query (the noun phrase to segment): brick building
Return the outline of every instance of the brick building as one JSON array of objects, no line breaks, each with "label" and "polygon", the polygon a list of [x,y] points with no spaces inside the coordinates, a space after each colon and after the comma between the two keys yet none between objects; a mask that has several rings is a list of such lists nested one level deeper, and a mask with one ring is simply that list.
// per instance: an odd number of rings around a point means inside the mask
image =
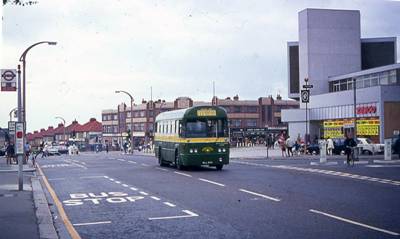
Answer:
[{"label": "brick building", "polygon": [[141,104],[134,105],[132,111],[133,117],[131,117],[131,108],[123,103],[117,106],[117,109],[102,110],[103,142],[113,146],[117,148],[123,144],[124,138],[128,136],[127,131],[131,129],[134,137],[135,145],[139,144],[150,139],[153,135],[153,124],[156,116],[161,112],[201,105],[217,105],[223,107],[227,110],[230,126],[231,136],[237,140],[241,140],[245,138],[251,138],[264,137],[269,133],[276,133],[287,129],[287,125],[281,121],[281,117],[280,113],[282,109],[291,109],[299,107],[299,103],[292,100],[284,100],[278,95],[275,100],[272,96],[266,97],[261,97],[256,100],[240,100],[237,95],[232,98],[220,99],[216,97],[209,102],[195,101],[188,97],[180,97],[172,102],[168,102],[160,100],[156,101],[142,101]]}]

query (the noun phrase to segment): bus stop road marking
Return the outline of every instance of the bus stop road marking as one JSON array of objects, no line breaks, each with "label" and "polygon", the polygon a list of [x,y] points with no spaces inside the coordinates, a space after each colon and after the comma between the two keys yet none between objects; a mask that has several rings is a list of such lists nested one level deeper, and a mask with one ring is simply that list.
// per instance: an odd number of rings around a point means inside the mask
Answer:
[{"label": "bus stop road marking", "polygon": [[109,224],[113,222],[110,221],[99,221],[101,222],[97,222],[81,223],[76,223],[72,225],[74,226],[81,226],[92,225],[105,224]]},{"label": "bus stop road marking", "polygon": [[176,174],[177,174],[188,177],[192,177],[192,176],[188,174],[175,171],[173,172]]},{"label": "bus stop road marking", "polygon": [[223,187],[226,185],[220,183],[208,180],[202,178],[198,178],[199,180],[205,182],[209,183]]},{"label": "bus stop road marking", "polygon": [[141,191],[139,193],[146,196],[149,195],[148,193]]},{"label": "bus stop road marking", "polygon": [[130,188],[131,190],[135,191],[139,190],[137,188],[131,187]]},{"label": "bus stop road marking", "polygon": [[188,210],[181,210],[187,215],[175,216],[161,217],[147,218],[150,220],[159,220],[174,219],[185,218],[198,217],[199,215]]},{"label": "bus stop road marking", "polygon": [[153,196],[151,196],[151,198],[157,201],[160,201],[161,199],[157,197]]},{"label": "bus stop road marking", "polygon": [[239,189],[239,191],[243,192],[257,196],[270,200],[277,202],[281,201],[281,199],[276,198],[272,197],[262,194],[250,191],[243,189]]},{"label": "bus stop road marking", "polygon": [[320,211],[312,209],[308,210],[313,213],[314,213],[326,216],[334,219],[352,224],[367,228],[373,230],[381,232],[395,236],[399,236],[400,235],[399,233],[383,229],[365,224],[348,219]]}]

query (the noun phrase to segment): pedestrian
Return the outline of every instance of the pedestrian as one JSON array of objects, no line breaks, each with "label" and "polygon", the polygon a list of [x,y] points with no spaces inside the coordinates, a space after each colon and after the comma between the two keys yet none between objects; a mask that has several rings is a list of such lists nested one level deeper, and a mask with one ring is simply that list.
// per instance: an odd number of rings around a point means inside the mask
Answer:
[{"label": "pedestrian", "polygon": [[287,148],[287,153],[288,157],[292,156],[293,158],[293,153],[292,148],[293,150],[294,143],[290,136],[287,137],[289,138],[287,138],[285,143]]},{"label": "pedestrian", "polygon": [[24,146],[25,153],[24,164],[28,163],[29,156],[31,151],[31,147],[29,143],[30,142],[26,142],[26,144]]},{"label": "pedestrian", "polygon": [[13,162],[13,160],[15,156],[15,152],[14,145],[11,143],[9,143],[6,149],[7,158],[6,163],[8,164],[12,164]]},{"label": "pedestrian", "polygon": [[333,140],[329,137],[328,136],[327,143],[327,154],[329,155],[333,155],[334,144]]},{"label": "pedestrian", "polygon": [[110,152],[109,151],[109,146],[110,145],[106,144],[105,149],[106,149],[106,153]]},{"label": "pedestrian", "polygon": [[281,148],[281,151],[282,157],[286,157],[287,156],[286,153],[286,148],[285,139],[283,134],[281,134],[278,139],[278,143],[280,148]]}]

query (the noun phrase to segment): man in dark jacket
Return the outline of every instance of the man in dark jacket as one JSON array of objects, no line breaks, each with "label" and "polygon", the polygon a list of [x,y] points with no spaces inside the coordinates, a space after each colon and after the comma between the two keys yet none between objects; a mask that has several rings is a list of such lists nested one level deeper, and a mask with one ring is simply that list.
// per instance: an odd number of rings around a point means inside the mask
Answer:
[{"label": "man in dark jacket", "polygon": [[[348,135],[346,135],[346,138],[344,142],[345,150],[345,152],[347,156],[347,161],[348,165],[350,161],[350,156],[352,152],[352,148],[357,146],[357,144],[355,140],[351,137]],[[353,159],[354,161],[354,158]]]},{"label": "man in dark jacket", "polygon": [[15,154],[14,145],[10,143],[9,143],[6,149],[7,157],[7,164],[12,164],[12,163],[14,160]]}]

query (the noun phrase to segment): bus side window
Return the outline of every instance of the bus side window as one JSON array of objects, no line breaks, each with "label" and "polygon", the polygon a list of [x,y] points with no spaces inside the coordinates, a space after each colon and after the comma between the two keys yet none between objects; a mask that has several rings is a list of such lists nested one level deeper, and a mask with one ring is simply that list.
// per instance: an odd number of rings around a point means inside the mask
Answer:
[{"label": "bus side window", "polygon": [[154,126],[154,130],[156,134],[158,132],[158,128],[156,127],[158,127],[158,123],[155,123]]}]

